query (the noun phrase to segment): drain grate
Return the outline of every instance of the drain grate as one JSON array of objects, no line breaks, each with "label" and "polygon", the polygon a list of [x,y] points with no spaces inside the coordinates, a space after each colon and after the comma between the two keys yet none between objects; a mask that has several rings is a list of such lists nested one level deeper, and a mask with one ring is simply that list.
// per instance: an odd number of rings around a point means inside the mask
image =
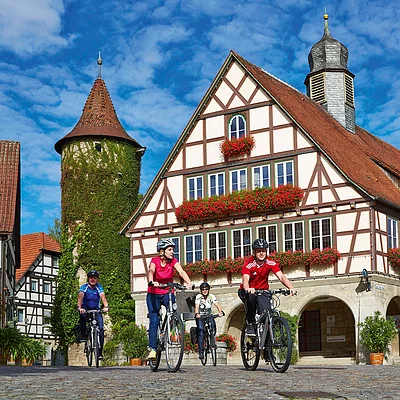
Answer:
[{"label": "drain grate", "polygon": [[294,391],[290,392],[275,392],[276,394],[290,398],[295,399],[322,399],[320,398],[327,399],[343,399],[343,397],[331,393],[319,391]]}]

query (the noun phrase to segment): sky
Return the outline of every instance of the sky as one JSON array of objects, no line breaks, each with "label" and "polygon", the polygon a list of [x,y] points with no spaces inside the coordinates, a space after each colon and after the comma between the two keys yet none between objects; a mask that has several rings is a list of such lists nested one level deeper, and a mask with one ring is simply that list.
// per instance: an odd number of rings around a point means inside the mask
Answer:
[{"label": "sky", "polygon": [[112,98],[118,117],[128,134],[147,149],[142,161],[141,193],[145,193],[232,48],[248,60],[305,93],[304,80],[309,71],[307,58],[311,46],[322,37],[324,25],[323,15],[326,7],[331,35],[349,49],[348,69],[355,74],[356,123],[400,149],[400,8],[396,0],[332,0],[323,2],[315,0],[147,0],[143,1],[117,0],[0,0],[0,139],[19,141],[21,145],[21,233],[46,232],[60,216],[60,155],[54,151],[54,143],[71,131],[80,118],[83,107],[97,75],[98,50],[103,61],[102,76]]}]

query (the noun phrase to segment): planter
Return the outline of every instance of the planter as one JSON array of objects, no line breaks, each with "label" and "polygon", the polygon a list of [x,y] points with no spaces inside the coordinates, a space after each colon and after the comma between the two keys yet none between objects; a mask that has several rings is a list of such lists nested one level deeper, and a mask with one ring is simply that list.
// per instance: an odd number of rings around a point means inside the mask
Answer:
[{"label": "planter", "polygon": [[142,359],[140,358],[130,358],[130,366],[142,366]]},{"label": "planter", "polygon": [[384,357],[384,353],[370,353],[369,358],[370,356],[370,360],[369,364],[372,365],[382,365],[383,363]]}]

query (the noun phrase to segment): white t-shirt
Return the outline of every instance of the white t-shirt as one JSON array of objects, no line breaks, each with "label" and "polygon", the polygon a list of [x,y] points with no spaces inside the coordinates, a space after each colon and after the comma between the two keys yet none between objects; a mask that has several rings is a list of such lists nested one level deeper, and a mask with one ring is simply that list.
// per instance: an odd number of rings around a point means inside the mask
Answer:
[{"label": "white t-shirt", "polygon": [[218,303],[216,296],[210,293],[206,298],[200,293],[196,295],[195,302],[196,305],[199,305],[199,310],[201,311],[204,306],[204,312],[211,313],[211,311],[212,305]]}]

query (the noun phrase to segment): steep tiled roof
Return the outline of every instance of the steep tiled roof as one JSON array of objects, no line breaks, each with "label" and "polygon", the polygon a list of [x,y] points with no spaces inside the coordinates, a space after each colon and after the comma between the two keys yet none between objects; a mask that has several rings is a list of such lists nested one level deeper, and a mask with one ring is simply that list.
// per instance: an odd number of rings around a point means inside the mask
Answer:
[{"label": "steep tiled roof", "polygon": [[40,253],[44,250],[55,253],[60,253],[60,246],[57,241],[49,236],[42,232],[27,234],[21,236],[21,265],[20,269],[16,273],[16,281],[18,282],[20,278],[24,275],[34,261]]},{"label": "steep tiled roof", "polygon": [[17,221],[15,219],[18,212],[19,203],[17,205],[18,199],[19,175],[20,165],[20,143],[16,142],[0,140],[0,234],[11,234]]},{"label": "steep tiled roof", "polygon": [[81,117],[73,130],[61,139],[55,145],[55,150],[61,154],[63,144],[68,141],[77,137],[91,137],[93,138],[110,137],[122,139],[130,142],[137,147],[141,147],[139,143],[129,136],[122,126],[118,118],[110,96],[103,79],[99,78],[95,81],[85,104]]},{"label": "steep tiled roof", "polygon": [[305,95],[269,74],[260,68],[244,59],[236,53],[232,52],[234,56],[242,65],[276,101],[288,114],[291,118],[323,151],[344,174],[351,181],[370,196],[377,199],[389,202],[400,207],[400,191],[382,169],[376,161],[380,162],[383,167],[387,165],[391,168],[390,172],[400,174],[399,168],[400,164],[400,151],[394,147],[374,136],[360,127],[356,127],[356,134],[349,132],[320,106]]}]

